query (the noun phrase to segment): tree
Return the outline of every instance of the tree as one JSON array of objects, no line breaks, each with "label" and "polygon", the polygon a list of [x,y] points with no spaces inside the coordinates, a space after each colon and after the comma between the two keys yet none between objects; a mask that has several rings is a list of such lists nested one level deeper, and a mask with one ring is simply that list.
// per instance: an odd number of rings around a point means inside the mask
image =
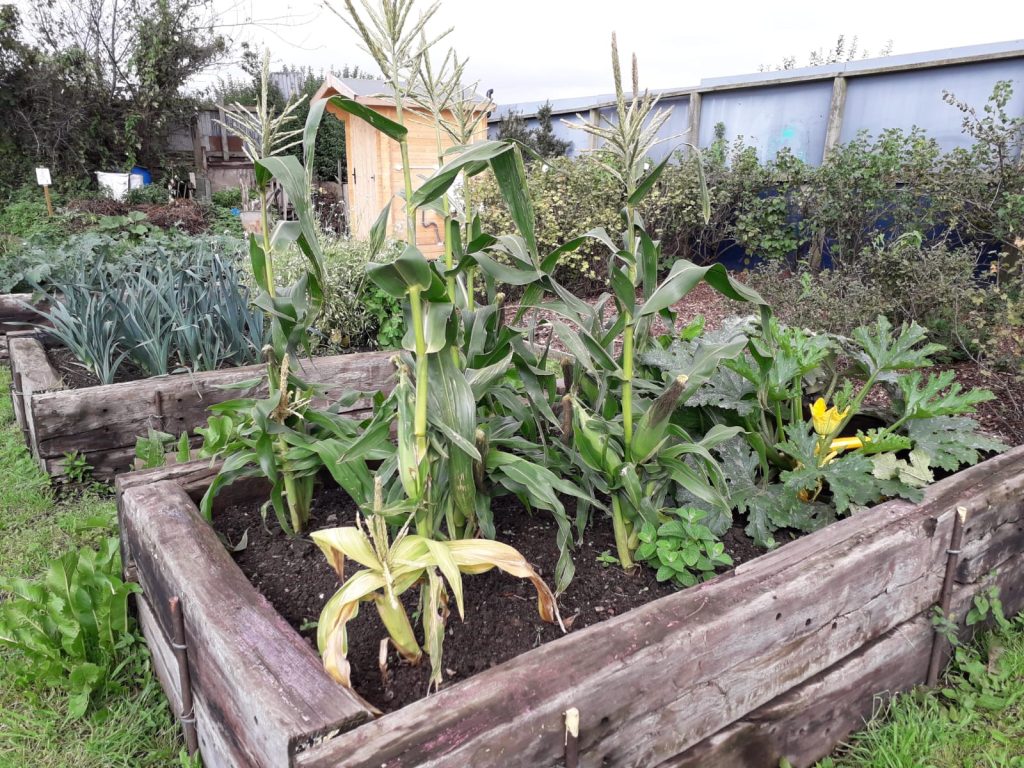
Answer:
[{"label": "tree", "polygon": [[565,156],[572,147],[572,142],[560,139],[554,133],[552,123],[552,109],[549,101],[537,110],[536,117],[538,126],[530,129],[521,112],[510,109],[501,120],[497,139],[515,142],[532,151],[525,154],[525,161],[530,162],[536,154],[544,159]]},{"label": "tree", "polygon": [[[182,93],[189,79],[219,59],[227,50],[226,40],[214,32],[211,0],[50,0],[31,6],[27,28],[15,7],[0,7],[0,90],[5,120],[4,155],[20,159],[20,164],[46,164],[60,177],[91,175],[96,168],[129,167],[137,162],[155,166],[161,162],[170,125],[193,113],[195,101]],[[25,179],[20,170],[16,176],[5,167],[0,183],[9,186]]]},{"label": "tree", "polygon": [[538,154],[545,158],[565,156],[572,147],[572,142],[560,139],[554,134],[552,123],[552,109],[549,101],[537,110],[538,127],[533,130],[534,147]]}]

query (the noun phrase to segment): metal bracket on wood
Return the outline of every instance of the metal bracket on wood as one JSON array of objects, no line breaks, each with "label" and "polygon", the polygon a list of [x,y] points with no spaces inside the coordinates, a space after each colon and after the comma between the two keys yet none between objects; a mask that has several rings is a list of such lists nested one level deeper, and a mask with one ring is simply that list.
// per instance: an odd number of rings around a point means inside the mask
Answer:
[{"label": "metal bracket on wood", "polygon": [[157,429],[160,431],[166,431],[165,426],[165,418],[162,394],[161,390],[157,389],[154,393],[154,405],[158,421]]},{"label": "metal bracket on wood", "polygon": [[187,751],[190,756],[195,754],[199,748],[194,705],[188,660],[183,614],[179,596],[172,596],[168,601],[171,621],[173,638],[171,645],[178,667],[181,702],[181,711],[179,715],[179,720],[183,728]]},{"label": "metal bracket on wood", "polygon": [[[946,567],[938,604],[943,616],[947,615],[949,610],[954,579],[962,544],[963,528],[967,515],[966,507],[961,506],[956,509],[949,546],[946,551]],[[932,688],[937,682],[941,658],[945,639],[942,633],[936,628],[933,640],[926,679],[926,685]]]}]

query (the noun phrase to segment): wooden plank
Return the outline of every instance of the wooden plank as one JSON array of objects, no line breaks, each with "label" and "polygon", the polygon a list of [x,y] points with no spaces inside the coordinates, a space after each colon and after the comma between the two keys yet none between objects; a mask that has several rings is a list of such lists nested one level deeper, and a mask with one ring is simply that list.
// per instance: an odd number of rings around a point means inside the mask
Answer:
[{"label": "wooden plank", "polygon": [[344,764],[353,768],[416,766],[556,766],[563,750],[563,710],[576,705],[581,711],[580,765],[651,766],[677,755],[745,715],[835,664],[930,606],[938,591],[955,507],[965,504],[978,518],[1015,501],[1024,489],[1024,447],[927,488],[923,504],[889,503],[835,524],[747,564],[734,573],[652,603],[539,648],[299,755],[298,764],[310,768]]},{"label": "wooden plank", "polygon": [[41,321],[40,316],[33,307],[44,308],[45,303],[33,304],[33,293],[15,293],[13,294],[0,294],[0,326],[5,332],[19,328],[24,328]]},{"label": "wooden plank", "polygon": [[[801,685],[748,714],[683,754],[663,762],[658,768],[732,768],[736,766],[776,768],[785,757],[797,768],[812,765],[830,752],[870,718],[880,704],[891,696],[924,683],[934,632],[929,612],[925,612],[897,627]],[[1005,609],[1010,616],[1024,607],[1024,552],[1000,564],[998,575],[985,583],[999,587]],[[970,584],[954,591],[951,607],[961,624],[982,584]],[[962,627],[961,636],[966,641],[971,634]]]},{"label": "wooden plank", "polygon": [[353,727],[371,718],[374,711],[355,694],[331,681],[324,673],[317,654],[249,583],[186,493],[175,482],[165,481],[126,488],[119,499],[119,516],[126,571],[137,573],[156,622],[166,638],[169,634],[168,598],[178,595],[182,601],[194,694],[204,703],[206,728],[216,730],[217,748],[225,753],[204,755],[214,765],[273,767],[288,766],[296,749],[323,734]]},{"label": "wooden plank", "polygon": [[16,418],[34,457],[39,460],[37,425],[33,408],[33,400],[42,394],[61,391],[64,385],[60,376],[50,362],[42,342],[31,334],[14,333],[8,335],[8,343],[13,386],[12,392]]},{"label": "wooden plank", "polygon": [[[135,601],[140,625],[146,637],[146,642],[151,654],[152,663],[176,720],[181,710],[181,702],[177,663],[169,642],[145,596],[137,596]],[[194,691],[193,707],[204,768],[239,768],[239,764],[225,761],[225,757],[232,754],[231,746],[222,730],[217,727],[216,710],[210,706],[202,692]]]},{"label": "wooden plank", "polygon": [[[241,391],[222,387],[261,376],[263,365],[193,374],[180,374],[109,385],[36,395],[30,402],[36,424],[35,449],[42,458],[60,459],[68,452],[107,452],[117,448],[133,450],[137,437],[147,434],[149,427],[177,435],[205,424],[209,406],[242,395]],[[326,383],[332,396],[355,391],[373,392],[391,389],[394,369],[391,359],[394,353],[380,352],[316,358],[308,362],[304,373],[311,382]],[[367,402],[359,402],[350,407],[355,413],[367,408]]]},{"label": "wooden plank", "polygon": [[999,563],[1014,554],[1024,551],[1024,498],[1018,498],[1016,503],[1003,506],[988,516],[989,520],[968,517],[964,529],[964,540],[956,577],[958,583],[972,583],[980,580]]}]

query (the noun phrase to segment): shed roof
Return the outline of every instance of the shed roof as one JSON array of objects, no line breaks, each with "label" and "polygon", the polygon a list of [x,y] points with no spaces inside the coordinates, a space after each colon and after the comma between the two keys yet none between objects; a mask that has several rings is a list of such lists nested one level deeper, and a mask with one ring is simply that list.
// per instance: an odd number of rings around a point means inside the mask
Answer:
[{"label": "shed roof", "polygon": [[[371,106],[386,106],[395,104],[386,81],[379,79],[355,78],[342,78],[329,73],[324,82],[314,96],[313,100],[329,97],[333,95],[341,95]],[[402,106],[415,109],[421,107],[407,99]],[[488,102],[485,98],[476,93],[475,98],[482,105]]]}]

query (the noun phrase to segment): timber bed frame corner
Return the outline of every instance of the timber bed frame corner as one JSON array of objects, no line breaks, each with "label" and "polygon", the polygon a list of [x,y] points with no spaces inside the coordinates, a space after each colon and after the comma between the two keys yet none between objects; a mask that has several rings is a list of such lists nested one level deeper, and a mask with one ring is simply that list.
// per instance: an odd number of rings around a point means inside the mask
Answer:
[{"label": "timber bed frame corner", "polygon": [[[999,586],[1007,613],[1024,608],[1024,445],[934,484],[919,505],[896,499],[847,518],[742,565],[729,573],[554,641],[377,719],[364,701],[327,678],[313,649],[278,615],[239,570],[195,507],[216,470],[200,462],[120,476],[117,482],[123,563],[142,585],[139,612],[161,682],[176,711],[180,701],[177,668],[168,643],[168,597],[181,597],[200,744],[206,766],[273,768],[488,768],[552,768],[563,765],[565,709],[580,709],[580,765],[589,768],[774,768],[784,756],[799,768],[827,754],[871,714],[875,696],[905,690],[924,681],[934,632],[929,614],[938,597],[956,508],[969,510],[951,608],[962,618],[975,594],[992,583]],[[241,482],[226,490],[222,504],[265,497],[265,485]]]},{"label": "timber bed frame corner", "polygon": [[[77,453],[90,465],[94,479],[108,480],[132,466],[137,438],[146,436],[150,428],[177,435],[183,432],[194,434],[195,428],[206,423],[210,406],[244,394],[239,390],[225,387],[262,376],[264,365],[229,368],[210,372],[182,373],[77,389],[66,388],[46,354],[41,332],[16,332],[9,335],[12,396],[17,422],[35,459],[46,472],[57,479],[64,475],[65,454]],[[372,392],[390,389],[394,368],[391,359],[393,352],[368,352],[315,358],[304,362],[304,372],[312,382],[327,384],[331,392]],[[357,402],[349,410],[355,414],[367,408],[368,402]]]},{"label": "timber bed frame corner", "polygon": [[0,294],[0,360],[8,359],[8,334],[30,330],[44,320],[35,309],[43,309],[46,305],[45,301],[32,305],[33,294],[25,293]]}]

